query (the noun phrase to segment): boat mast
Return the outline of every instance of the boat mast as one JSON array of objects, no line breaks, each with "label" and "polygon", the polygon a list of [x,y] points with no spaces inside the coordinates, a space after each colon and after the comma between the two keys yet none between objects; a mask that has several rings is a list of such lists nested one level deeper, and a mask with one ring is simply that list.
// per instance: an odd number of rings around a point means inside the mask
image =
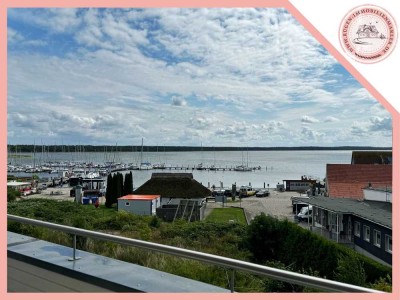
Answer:
[{"label": "boat mast", "polygon": [[140,162],[141,166],[143,162],[143,137],[142,139],[141,148]]}]

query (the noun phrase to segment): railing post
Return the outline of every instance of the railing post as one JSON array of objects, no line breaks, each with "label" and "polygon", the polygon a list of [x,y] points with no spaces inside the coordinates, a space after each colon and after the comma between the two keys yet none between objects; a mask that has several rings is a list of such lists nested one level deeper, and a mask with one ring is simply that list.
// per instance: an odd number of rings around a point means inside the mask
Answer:
[{"label": "railing post", "polygon": [[235,277],[235,270],[233,269],[231,269],[231,275],[230,282],[229,286],[230,284],[230,289],[231,293],[234,293]]},{"label": "railing post", "polygon": [[70,261],[75,261],[80,259],[82,257],[77,257],[76,254],[76,240],[77,236],[75,233],[73,236],[73,257],[68,259]]}]

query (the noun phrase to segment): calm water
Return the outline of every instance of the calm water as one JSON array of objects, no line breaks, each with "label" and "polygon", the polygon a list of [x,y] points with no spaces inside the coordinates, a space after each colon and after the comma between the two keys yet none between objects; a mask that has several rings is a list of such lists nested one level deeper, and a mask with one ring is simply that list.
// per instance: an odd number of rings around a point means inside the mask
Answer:
[{"label": "calm water", "polygon": [[[148,161],[153,164],[162,163],[172,166],[180,166],[189,167],[191,170],[147,170],[133,171],[134,186],[138,187],[150,178],[153,172],[188,172],[193,173],[194,178],[205,186],[212,185],[219,187],[222,182],[225,187],[231,186],[235,182],[238,186],[250,184],[255,187],[269,186],[275,188],[277,183],[285,179],[299,179],[303,175],[309,175],[321,179],[325,178],[326,164],[331,163],[351,163],[351,151],[251,151],[247,152],[233,151],[200,151],[198,152],[149,152],[143,153],[142,161]],[[134,152],[103,153],[97,152],[71,153],[52,153],[48,154],[36,153],[35,158],[35,164],[46,161],[84,161],[96,163],[104,163],[108,161],[140,164],[140,153]],[[204,166],[231,167],[242,164],[247,164],[251,167],[260,167],[262,169],[249,172],[192,170],[198,163],[203,163]],[[16,164],[33,164],[33,156],[18,158],[9,158],[9,162]],[[39,176],[48,177],[55,174],[44,174],[38,173]]]}]

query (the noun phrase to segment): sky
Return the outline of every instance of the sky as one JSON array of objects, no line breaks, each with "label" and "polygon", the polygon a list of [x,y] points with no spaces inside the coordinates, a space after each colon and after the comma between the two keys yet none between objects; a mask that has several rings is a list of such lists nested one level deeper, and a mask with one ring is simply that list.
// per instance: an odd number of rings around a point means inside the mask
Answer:
[{"label": "sky", "polygon": [[155,9],[69,9],[65,8],[45,9],[8,8],[8,85],[7,120],[9,144],[25,144],[140,145],[143,137],[144,145],[211,146],[258,146],[263,147],[290,146],[392,146],[392,118],[385,108],[342,67],[297,20],[284,9],[269,8]]}]

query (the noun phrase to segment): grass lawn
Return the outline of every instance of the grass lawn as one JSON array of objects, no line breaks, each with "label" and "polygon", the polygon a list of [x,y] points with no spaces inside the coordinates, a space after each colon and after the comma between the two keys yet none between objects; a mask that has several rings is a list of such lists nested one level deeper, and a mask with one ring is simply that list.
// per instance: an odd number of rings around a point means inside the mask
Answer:
[{"label": "grass lawn", "polygon": [[240,224],[247,225],[246,220],[243,209],[239,208],[227,207],[223,208],[214,208],[207,218],[206,217],[206,221],[225,223],[231,221],[229,220],[233,220],[236,222]]}]

